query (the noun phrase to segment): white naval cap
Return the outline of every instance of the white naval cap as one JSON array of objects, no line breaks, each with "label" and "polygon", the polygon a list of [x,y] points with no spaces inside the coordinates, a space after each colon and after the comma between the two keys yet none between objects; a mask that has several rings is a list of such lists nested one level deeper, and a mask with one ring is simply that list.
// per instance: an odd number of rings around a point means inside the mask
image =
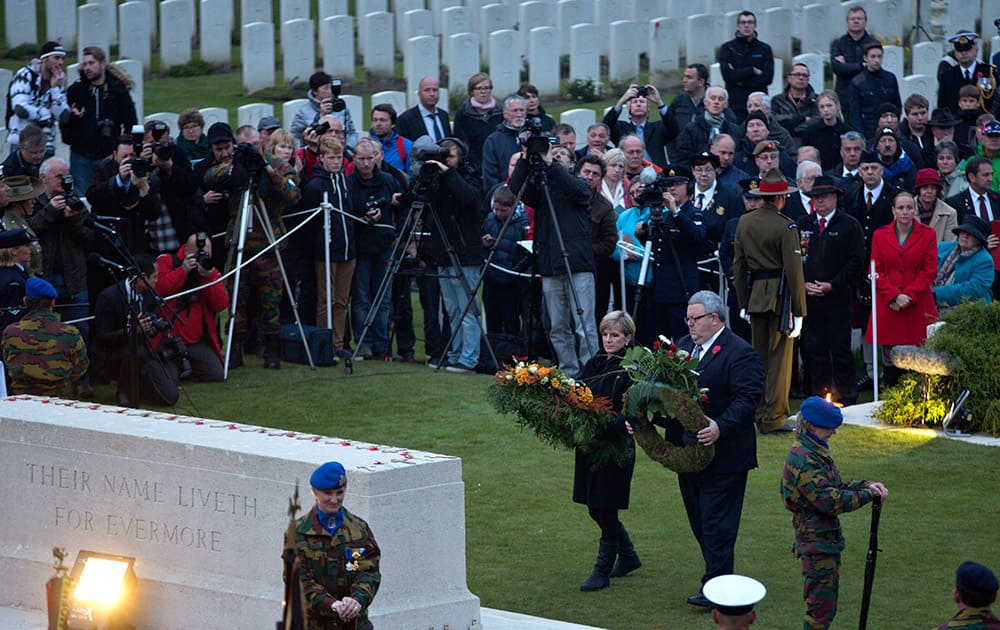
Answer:
[{"label": "white naval cap", "polygon": [[732,574],[714,577],[703,585],[703,594],[709,600],[724,614],[731,615],[741,615],[752,610],[753,606],[764,598],[766,594],[766,588],[760,581],[746,576]]}]

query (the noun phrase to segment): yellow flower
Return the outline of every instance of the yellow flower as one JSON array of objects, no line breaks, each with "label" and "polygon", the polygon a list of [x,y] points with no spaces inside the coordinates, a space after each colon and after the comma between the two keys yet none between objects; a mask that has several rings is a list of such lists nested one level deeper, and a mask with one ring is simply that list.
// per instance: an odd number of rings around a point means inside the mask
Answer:
[{"label": "yellow flower", "polygon": [[551,381],[551,382],[552,387],[557,390],[561,388],[561,384],[559,380],[554,378]]}]

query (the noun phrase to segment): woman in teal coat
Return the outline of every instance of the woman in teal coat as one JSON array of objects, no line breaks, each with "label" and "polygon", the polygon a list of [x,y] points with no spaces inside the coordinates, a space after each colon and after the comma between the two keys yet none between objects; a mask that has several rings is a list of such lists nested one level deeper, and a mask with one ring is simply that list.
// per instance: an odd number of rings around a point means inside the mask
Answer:
[{"label": "woman in teal coat", "polygon": [[986,246],[989,229],[985,221],[974,215],[967,215],[959,226],[952,230],[958,237],[957,241],[939,243],[938,248],[938,272],[932,288],[937,305],[941,308],[958,305],[965,301],[983,300],[986,304],[992,301],[991,289],[994,279],[994,261]]}]

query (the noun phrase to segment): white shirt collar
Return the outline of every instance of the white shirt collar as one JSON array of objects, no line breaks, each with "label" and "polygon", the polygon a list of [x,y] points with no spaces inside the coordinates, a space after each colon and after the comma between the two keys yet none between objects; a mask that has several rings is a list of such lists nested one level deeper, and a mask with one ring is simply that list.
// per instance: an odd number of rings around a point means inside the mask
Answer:
[{"label": "white shirt collar", "polygon": [[872,194],[873,201],[878,199],[884,187],[885,181],[883,177],[880,181],[879,185],[874,189],[869,190],[866,184],[864,187],[865,195],[866,199],[869,192]]},{"label": "white shirt collar", "polygon": [[[720,334],[724,331],[726,327],[722,326],[718,331],[702,344],[700,344],[702,351],[699,359],[703,359],[708,353],[713,344]],[[700,346],[696,345],[692,349],[692,355],[695,349]]]}]

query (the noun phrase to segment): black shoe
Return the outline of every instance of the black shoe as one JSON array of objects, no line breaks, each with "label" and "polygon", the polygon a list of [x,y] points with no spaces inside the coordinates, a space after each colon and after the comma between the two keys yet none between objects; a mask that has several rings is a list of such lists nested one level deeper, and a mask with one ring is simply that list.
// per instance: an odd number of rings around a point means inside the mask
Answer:
[{"label": "black shoe", "polygon": [[128,395],[124,392],[118,392],[116,396],[116,402],[118,406],[125,407],[134,407]]},{"label": "black shoe", "polygon": [[619,524],[619,542],[618,555],[610,574],[612,578],[622,577],[641,567],[642,565],[627,531],[623,525]]},{"label": "black shoe", "polygon": [[710,609],[714,607],[713,603],[709,600],[700,592],[687,598],[687,604],[695,606]]},{"label": "black shoe", "polygon": [[859,390],[872,388],[873,384],[872,378],[866,374],[857,379],[856,384],[857,389]]}]

